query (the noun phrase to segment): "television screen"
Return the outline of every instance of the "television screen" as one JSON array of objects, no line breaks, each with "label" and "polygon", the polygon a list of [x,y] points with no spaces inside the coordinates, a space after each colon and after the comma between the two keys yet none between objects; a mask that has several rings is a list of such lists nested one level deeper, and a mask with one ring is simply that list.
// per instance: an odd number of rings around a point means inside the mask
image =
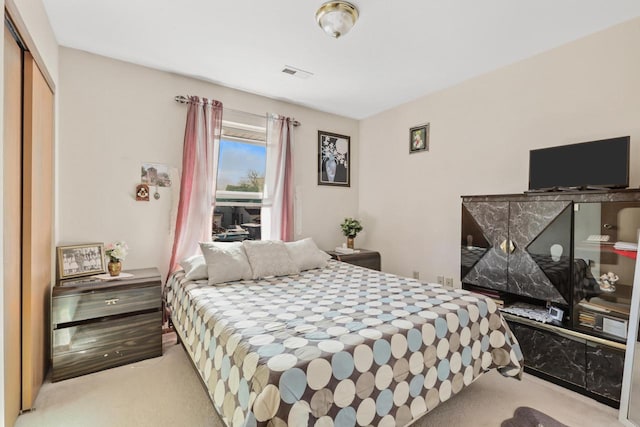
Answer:
[{"label": "television screen", "polygon": [[630,136],[621,137],[569,145],[534,150],[530,150],[529,183],[529,190],[562,189],[568,188],[572,189],[597,188],[626,188],[629,184],[629,152]]}]

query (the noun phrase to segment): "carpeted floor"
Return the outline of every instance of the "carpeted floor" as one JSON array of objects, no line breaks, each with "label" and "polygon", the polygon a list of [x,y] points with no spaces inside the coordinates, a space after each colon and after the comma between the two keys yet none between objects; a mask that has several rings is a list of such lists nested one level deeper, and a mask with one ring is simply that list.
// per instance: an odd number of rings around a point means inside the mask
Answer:
[{"label": "carpeted floor", "polygon": [[[164,356],[52,384],[48,382],[43,385],[36,401],[36,411],[19,416],[16,427],[137,427],[186,426],[191,427],[222,426],[182,347],[166,342]],[[412,425],[416,427],[454,426],[459,427],[499,427],[503,421],[513,418],[517,407],[527,407],[539,411],[567,426],[584,427],[601,427],[618,426],[617,411],[590,399],[526,374],[522,381],[502,377],[494,371],[483,376],[468,388]]]}]

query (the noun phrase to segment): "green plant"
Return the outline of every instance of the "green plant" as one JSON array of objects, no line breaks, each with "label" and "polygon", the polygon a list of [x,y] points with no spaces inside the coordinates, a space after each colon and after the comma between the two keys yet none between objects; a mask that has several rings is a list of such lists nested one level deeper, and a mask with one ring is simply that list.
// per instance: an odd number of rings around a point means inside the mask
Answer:
[{"label": "green plant", "polygon": [[363,228],[359,220],[352,218],[345,218],[343,222],[342,222],[340,226],[344,235],[348,237],[355,238],[358,233],[363,230]]}]

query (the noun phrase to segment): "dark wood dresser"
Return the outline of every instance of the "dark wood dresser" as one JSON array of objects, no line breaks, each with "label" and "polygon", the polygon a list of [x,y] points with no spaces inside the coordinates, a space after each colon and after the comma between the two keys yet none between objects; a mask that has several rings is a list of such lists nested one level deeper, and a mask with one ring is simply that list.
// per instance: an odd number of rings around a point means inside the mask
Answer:
[{"label": "dark wood dresser", "polygon": [[128,270],[132,277],[106,281],[93,278],[82,278],[62,281],[52,290],[52,382],[58,381],[162,355],[161,276],[156,268]]},{"label": "dark wood dresser", "polygon": [[363,249],[358,249],[359,252],[351,254],[343,254],[333,251],[329,251],[327,252],[333,259],[355,265],[379,271],[381,270],[381,256],[379,252]]}]

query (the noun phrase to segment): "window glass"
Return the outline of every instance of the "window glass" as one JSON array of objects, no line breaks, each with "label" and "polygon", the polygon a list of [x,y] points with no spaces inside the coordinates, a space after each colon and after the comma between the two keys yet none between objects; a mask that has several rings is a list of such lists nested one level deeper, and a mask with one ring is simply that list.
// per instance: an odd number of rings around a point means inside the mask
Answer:
[{"label": "window glass", "polygon": [[260,216],[266,167],[266,122],[263,116],[231,110],[225,110],[222,126],[216,186],[216,198],[212,234],[213,240],[224,241],[238,241],[248,239],[260,239]]},{"label": "window glass", "polygon": [[266,145],[225,139],[221,139],[217,180],[217,199],[224,198],[222,192],[262,193],[264,184],[265,171],[266,165]]}]

